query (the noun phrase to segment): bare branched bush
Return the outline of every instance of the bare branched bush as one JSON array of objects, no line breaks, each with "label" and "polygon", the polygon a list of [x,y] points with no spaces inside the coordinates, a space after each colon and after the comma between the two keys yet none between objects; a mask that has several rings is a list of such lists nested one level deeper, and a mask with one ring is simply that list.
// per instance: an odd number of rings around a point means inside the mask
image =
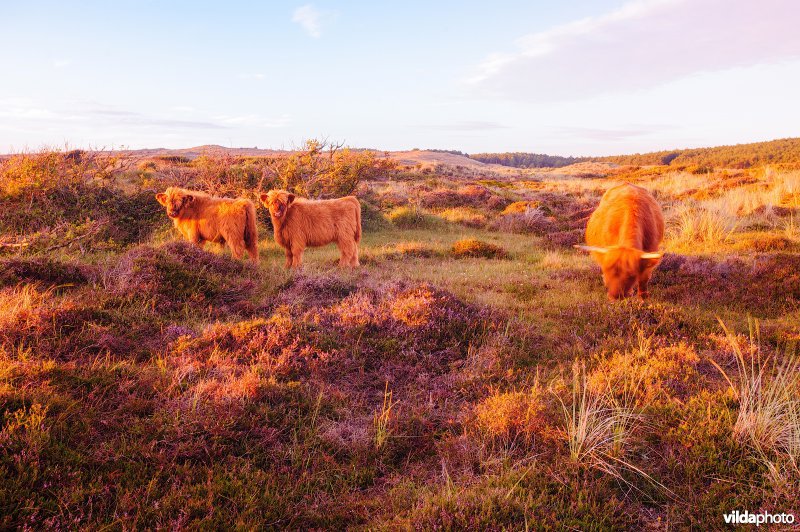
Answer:
[{"label": "bare branched bush", "polygon": [[388,158],[380,158],[372,151],[358,151],[343,147],[342,143],[333,143],[326,140],[311,139],[307,141],[302,149],[286,157],[275,160],[271,168],[278,185],[282,188],[310,198],[332,198],[353,194],[362,180],[393,171],[397,165]]},{"label": "bare branched bush", "polygon": [[264,185],[265,179],[273,173],[269,170],[275,163],[274,158],[262,157],[242,157],[224,152],[220,153],[205,153],[191,163],[196,173],[193,177],[199,188],[215,196],[240,197],[247,197],[253,194],[253,191]]}]

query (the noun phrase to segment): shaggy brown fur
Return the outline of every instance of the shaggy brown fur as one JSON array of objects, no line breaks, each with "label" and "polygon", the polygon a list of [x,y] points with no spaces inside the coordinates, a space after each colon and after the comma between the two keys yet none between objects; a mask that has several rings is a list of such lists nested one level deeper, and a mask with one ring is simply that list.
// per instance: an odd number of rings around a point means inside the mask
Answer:
[{"label": "shaggy brown fur", "polygon": [[339,247],[341,254],[339,266],[359,267],[358,247],[361,237],[361,208],[358,199],[352,196],[328,200],[310,200],[298,197],[284,190],[273,190],[259,196],[263,205],[269,209],[274,231],[275,241],[286,250],[286,267],[299,268],[302,264],[304,248],[322,246],[335,242]]},{"label": "shaggy brown fur", "polygon": [[169,217],[173,219],[174,226],[183,234],[186,239],[202,247],[208,241],[228,245],[234,257],[240,259],[245,250],[256,264],[259,262],[257,229],[255,208],[252,202],[243,198],[234,199],[214,197],[202,192],[170,187],[165,192],[156,195],[156,199],[164,206]]},{"label": "shaggy brown fur", "polygon": [[664,233],[664,219],[659,205],[650,193],[641,187],[626,183],[609,189],[604,195],[599,205],[588,221],[586,232],[586,241],[589,246],[575,246],[592,253],[593,258],[601,267],[609,299],[614,300],[629,296],[637,284],[639,296],[645,300],[648,296],[647,285],[654,270],[661,260],[662,254],[658,252]]}]

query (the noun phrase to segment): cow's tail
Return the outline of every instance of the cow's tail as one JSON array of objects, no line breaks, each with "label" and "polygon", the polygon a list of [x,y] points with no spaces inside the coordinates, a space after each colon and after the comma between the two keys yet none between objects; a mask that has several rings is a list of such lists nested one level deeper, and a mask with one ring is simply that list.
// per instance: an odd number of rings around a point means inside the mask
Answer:
[{"label": "cow's tail", "polygon": [[248,200],[245,204],[245,224],[243,237],[245,246],[250,257],[256,264],[259,262],[258,245],[258,232],[256,222],[256,214],[254,204]]},{"label": "cow's tail", "polygon": [[355,205],[356,209],[356,219],[355,238],[355,242],[359,243],[361,239],[362,230],[361,221],[361,205],[358,199],[354,198]]}]

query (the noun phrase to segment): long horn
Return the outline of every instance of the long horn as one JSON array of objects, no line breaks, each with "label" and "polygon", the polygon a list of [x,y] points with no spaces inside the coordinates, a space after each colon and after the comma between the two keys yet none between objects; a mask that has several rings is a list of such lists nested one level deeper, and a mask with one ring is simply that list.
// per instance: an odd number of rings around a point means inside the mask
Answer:
[{"label": "long horn", "polygon": [[582,245],[574,245],[575,248],[583,251],[592,252],[602,253],[606,253],[610,250],[607,248],[594,246]]},{"label": "long horn", "polygon": [[657,259],[663,257],[664,253],[662,252],[645,252],[639,257],[642,259]]}]

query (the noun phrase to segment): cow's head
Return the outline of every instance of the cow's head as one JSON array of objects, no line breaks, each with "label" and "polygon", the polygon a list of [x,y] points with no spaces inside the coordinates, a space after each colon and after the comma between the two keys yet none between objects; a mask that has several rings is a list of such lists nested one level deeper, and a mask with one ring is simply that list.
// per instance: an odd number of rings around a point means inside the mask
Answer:
[{"label": "cow's head", "polygon": [[173,187],[170,187],[163,193],[156,194],[156,198],[159,203],[166,208],[166,212],[170,218],[178,218],[181,214],[195,199],[194,195],[185,190]]},{"label": "cow's head", "polygon": [[606,247],[576,245],[575,247],[583,251],[590,252],[601,267],[604,283],[607,289],[607,295],[610,300],[617,300],[630,296],[643,275],[649,275],[653,268],[657,266],[663,256],[662,252],[646,252],[632,248],[618,246]]},{"label": "cow's head", "polygon": [[282,219],[295,199],[295,195],[284,190],[270,190],[269,192],[260,194],[259,198],[261,202],[269,211],[272,216],[277,219]]}]

